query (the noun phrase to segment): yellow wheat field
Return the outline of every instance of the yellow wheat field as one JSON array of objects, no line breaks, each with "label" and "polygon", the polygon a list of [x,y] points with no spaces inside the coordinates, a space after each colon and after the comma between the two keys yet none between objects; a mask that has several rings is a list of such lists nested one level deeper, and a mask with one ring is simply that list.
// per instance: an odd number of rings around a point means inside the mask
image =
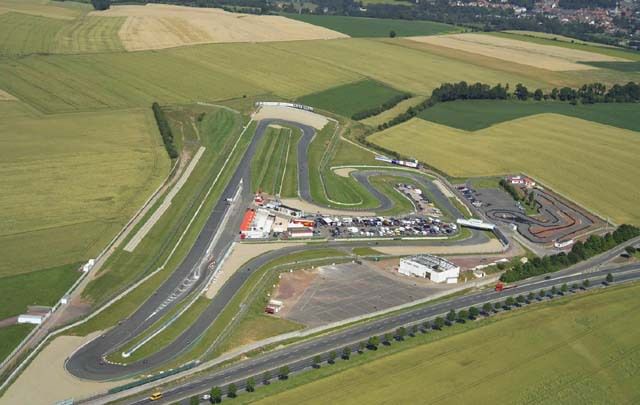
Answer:
[{"label": "yellow wheat field", "polygon": [[436,36],[410,37],[411,40],[473,53],[553,71],[591,70],[596,68],[578,62],[609,61],[624,61],[626,60],[598,53],[549,45],[545,45],[488,35],[470,33]]},{"label": "yellow wheat field", "polygon": [[151,4],[144,6],[116,6],[105,12],[94,12],[90,14],[106,17],[128,17],[118,33],[125,48],[129,51],[151,49],[161,49],[193,44],[239,42],[261,42],[342,38],[347,36],[335,31],[279,16],[270,16],[230,13],[220,9],[206,9],[176,6]]}]

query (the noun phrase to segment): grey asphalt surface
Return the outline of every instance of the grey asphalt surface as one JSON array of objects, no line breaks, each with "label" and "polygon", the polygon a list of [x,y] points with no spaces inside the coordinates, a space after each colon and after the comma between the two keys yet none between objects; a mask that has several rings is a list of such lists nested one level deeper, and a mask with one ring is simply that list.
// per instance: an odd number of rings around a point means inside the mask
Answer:
[{"label": "grey asphalt surface", "polygon": [[[310,367],[313,356],[349,346],[355,351],[359,342],[367,340],[370,336],[381,335],[394,330],[399,327],[441,316],[452,309],[456,310],[465,309],[473,305],[479,307],[485,303],[503,300],[510,296],[526,294],[566,283],[579,283],[585,279],[590,279],[592,288],[601,288],[601,282],[609,271],[614,275],[616,283],[640,279],[640,264],[631,264],[612,269],[595,271],[582,274],[568,275],[554,275],[552,279],[534,278],[502,292],[490,290],[455,298],[428,306],[419,308],[368,323],[356,325],[345,330],[321,336],[301,343],[293,344],[235,364],[225,368],[213,370],[206,376],[201,376],[164,391],[162,400],[153,403],[174,403],[188,397],[207,393],[213,385],[222,387],[234,381],[241,389],[246,379],[253,376],[259,383],[263,373],[268,370],[275,378],[279,367],[286,365],[294,372]],[[146,396],[138,395],[122,402],[124,403],[137,404],[149,403]]]},{"label": "grey asphalt surface", "polygon": [[[233,296],[249,277],[253,271],[274,258],[302,250],[308,250],[310,247],[287,248],[265,254],[253,260],[233,275],[224,285],[199,318],[170,344],[145,359],[125,366],[103,362],[103,357],[143,332],[165,313],[191,293],[201,287],[211,272],[206,268],[210,260],[222,257],[237,235],[244,212],[241,208],[229,213],[229,206],[224,199],[235,195],[242,179],[244,185],[241,200],[235,203],[240,207],[247,207],[252,198],[250,187],[250,164],[261,138],[270,124],[283,124],[299,127],[303,132],[299,145],[299,159],[302,154],[303,163],[299,169],[299,173],[307,173],[301,180],[301,197],[306,184],[308,198],[310,194],[308,183],[308,167],[306,161],[306,152],[315,132],[313,128],[293,122],[275,119],[259,121],[254,137],[236,170],[210,215],[203,230],[183,261],[162,286],[129,317],[116,326],[79,349],[67,361],[65,365],[70,373],[80,378],[92,380],[109,380],[138,375],[146,371],[160,366],[191,347],[211,324]],[[209,257],[205,257],[206,251],[226,214],[231,216],[220,238],[213,248]],[[454,243],[464,245],[476,244],[486,241],[487,237],[479,232],[473,232],[471,237]],[[328,246],[366,246],[394,244],[399,242],[329,243]],[[167,298],[176,292],[182,285],[183,289],[174,300],[165,305]],[[439,245],[446,245],[452,242],[439,240],[426,244]],[[419,245],[425,242],[402,242],[403,245],[414,244]],[[185,285],[185,280],[191,281]]]}]

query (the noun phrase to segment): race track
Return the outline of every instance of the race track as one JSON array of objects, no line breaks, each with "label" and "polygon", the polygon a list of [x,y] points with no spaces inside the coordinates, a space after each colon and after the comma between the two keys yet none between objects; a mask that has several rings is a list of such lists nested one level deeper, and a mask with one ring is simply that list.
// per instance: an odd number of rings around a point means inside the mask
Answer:
[{"label": "race track", "polygon": [[[116,350],[145,331],[166,312],[185,299],[189,294],[202,288],[212,271],[208,266],[211,260],[222,257],[236,238],[245,207],[252,201],[250,171],[251,161],[269,124],[283,124],[299,128],[303,134],[298,146],[299,184],[301,198],[313,203],[309,185],[309,168],[307,162],[307,151],[316,131],[310,126],[279,119],[263,119],[257,124],[255,134],[233,175],[217,202],[197,240],[179,266],[154,294],[143,303],[130,317],[75,352],[66,363],[67,371],[78,377],[91,380],[109,380],[138,375],[145,371],[157,368],[184,352],[197,342],[204,332],[214,321],[234,295],[254,271],[272,259],[298,251],[309,250],[308,246],[286,248],[270,252],[252,260],[230,277],[198,319],[171,343],[143,360],[126,365],[111,364],[103,360],[104,356]],[[422,176],[399,171],[399,175],[408,176],[428,187],[438,199],[438,203],[454,214],[459,214],[446,197]],[[389,199],[371,186],[367,179],[376,172],[367,172],[354,177],[379,199],[381,208],[391,208]],[[469,246],[486,242],[488,238],[480,232],[473,232],[471,237],[454,243]],[[318,247],[352,247],[371,244],[371,242],[333,242]],[[234,204],[237,208],[231,210],[225,199],[237,193],[242,181],[243,186],[239,198]],[[453,243],[445,240],[432,241],[434,245],[445,245]],[[224,229],[218,229],[225,215],[228,221]],[[424,244],[424,242],[402,242],[403,245]],[[214,235],[220,230],[220,237],[214,242]],[[389,241],[378,244],[397,244],[398,242]]]}]

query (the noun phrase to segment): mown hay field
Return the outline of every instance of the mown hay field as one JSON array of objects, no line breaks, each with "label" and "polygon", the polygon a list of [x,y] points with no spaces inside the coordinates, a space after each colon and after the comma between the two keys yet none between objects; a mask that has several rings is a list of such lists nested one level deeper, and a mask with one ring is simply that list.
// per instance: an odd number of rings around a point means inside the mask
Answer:
[{"label": "mown hay field", "polygon": [[394,31],[397,36],[407,36],[430,35],[458,32],[462,30],[456,26],[430,21],[370,18],[330,15],[294,14],[284,14],[289,18],[324,27],[354,37],[389,37],[390,32]]},{"label": "mown hay field", "polygon": [[[33,55],[25,57],[0,59],[0,88],[45,112],[53,113],[115,108],[146,107],[155,101],[165,104],[173,104],[220,100],[246,96],[264,95],[264,99],[273,98],[269,94],[292,99],[344,84],[369,78],[396,89],[419,95],[429,95],[433,89],[445,82],[459,81],[515,84],[520,82],[531,88],[549,88],[560,85],[576,85],[594,77],[591,72],[614,72],[597,68],[584,75],[575,76],[538,69],[522,69],[522,65],[512,64],[480,55],[442,51],[443,47],[435,47],[406,40],[339,39],[324,41],[303,41],[250,44],[245,43],[203,45],[159,51],[66,55]],[[616,72],[609,80],[625,80],[629,77]]]},{"label": "mown hay field", "polygon": [[162,144],[151,112],[147,110],[121,111],[48,116],[18,115],[0,122],[0,140],[3,146],[0,152],[0,189],[5,190],[0,199],[0,276],[22,273],[88,259],[98,253],[160,183],[168,172],[169,160]]},{"label": "mown hay field", "polygon": [[418,159],[455,177],[491,176],[517,172],[523,172],[534,177],[547,186],[605,218],[609,217],[617,223],[640,223],[640,214],[636,202],[640,200],[640,191],[634,186],[640,176],[640,167],[637,163],[637,158],[640,154],[640,138],[636,132],[581,119],[554,114],[540,114],[505,122],[474,132],[469,132],[417,119],[413,119],[403,124],[372,135],[369,140],[384,147]]},{"label": "mown hay field", "polygon": [[[414,344],[412,339],[429,340],[421,335],[402,343],[393,343],[390,349],[382,346],[374,361],[363,364],[356,353],[350,361],[360,363],[341,372],[313,381],[313,374],[331,373],[330,368],[343,365],[323,365],[321,370],[292,377],[290,382],[273,384],[263,390],[275,392],[283,390],[277,384],[294,385],[297,379],[307,379],[311,382],[266,398],[258,404],[316,404],[333,403],[350,404],[415,403],[432,404],[489,403],[514,404],[637,403],[640,399],[637,387],[639,382],[640,352],[637,342],[640,337],[640,283],[611,290],[605,290],[513,312],[468,328],[465,332],[438,339],[436,333],[432,334],[435,340],[422,344]],[[251,396],[262,397],[261,389]],[[402,345],[413,346],[402,351]]]},{"label": "mown hay field", "polygon": [[538,44],[501,37],[471,33],[461,34],[435,36],[412,37],[411,40],[454,49],[466,52],[479,54],[511,62],[528,65],[553,71],[569,71],[594,69],[594,67],[577,62],[620,62],[624,59],[587,51]]},{"label": "mown hay field", "polygon": [[160,49],[188,45],[207,43],[284,41],[299,40],[342,38],[347,35],[318,26],[279,16],[243,14],[226,12],[222,9],[187,7],[168,5],[149,4],[144,6],[133,5],[114,6],[103,12],[94,12],[90,15],[105,17],[125,17],[126,21],[118,34],[127,50],[137,50]]},{"label": "mown hay field", "polygon": [[370,80],[364,80],[358,82],[346,84],[325,90],[320,92],[307,95],[298,99],[297,102],[349,117],[356,113],[380,106],[394,97],[402,95],[404,93],[376,81]]}]

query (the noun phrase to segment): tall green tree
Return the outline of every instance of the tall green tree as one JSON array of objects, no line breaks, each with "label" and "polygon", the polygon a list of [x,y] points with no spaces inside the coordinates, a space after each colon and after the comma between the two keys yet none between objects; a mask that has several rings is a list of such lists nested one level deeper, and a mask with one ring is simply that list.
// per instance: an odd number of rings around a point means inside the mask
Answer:
[{"label": "tall green tree", "polygon": [[235,398],[237,395],[237,386],[233,383],[231,383],[227,388],[227,397],[231,398]]},{"label": "tall green tree", "polygon": [[216,404],[221,402],[222,400],[222,392],[221,388],[216,386],[211,389],[210,394],[210,402]]},{"label": "tall green tree", "polygon": [[286,365],[284,366],[282,366],[279,370],[279,374],[278,372],[279,379],[284,380],[288,379],[290,371],[289,367]]},{"label": "tall green tree", "polygon": [[255,391],[256,383],[254,377],[251,377],[246,381],[245,386],[245,390],[248,392],[253,392]]}]

